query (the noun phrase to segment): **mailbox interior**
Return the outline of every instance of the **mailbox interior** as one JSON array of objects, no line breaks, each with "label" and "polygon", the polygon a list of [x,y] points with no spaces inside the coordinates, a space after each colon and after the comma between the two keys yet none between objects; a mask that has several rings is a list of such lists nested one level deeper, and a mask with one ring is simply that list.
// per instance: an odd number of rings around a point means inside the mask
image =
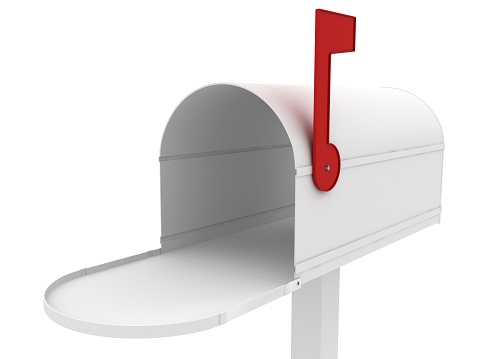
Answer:
[{"label": "mailbox interior", "polygon": [[250,275],[284,284],[294,280],[294,232],[295,166],[292,145],[281,121],[273,110],[259,97],[241,87],[223,84],[204,87],[189,95],[175,110],[165,130],[161,146],[160,161],[162,220],[162,253],[177,258],[193,261],[238,273]]},{"label": "mailbox interior", "polygon": [[162,249],[72,273],[53,283],[47,290],[45,297],[45,310],[54,321],[71,329],[91,334],[118,337],[157,337],[184,334],[207,329],[216,326],[289,293],[301,285],[294,281],[294,232],[295,168],[292,147],[282,123],[268,105],[255,95],[239,87],[227,85],[215,85],[198,90],[186,98],[174,112],[165,130],[160,155],[162,222]]},{"label": "mailbox interior", "polygon": [[213,85],[194,92],[181,103],[171,117],[163,137],[160,160],[162,216],[162,249],[164,253],[207,240],[285,219],[294,216],[295,184],[295,167],[292,147],[287,134],[279,118],[263,100],[243,88],[227,85]]}]

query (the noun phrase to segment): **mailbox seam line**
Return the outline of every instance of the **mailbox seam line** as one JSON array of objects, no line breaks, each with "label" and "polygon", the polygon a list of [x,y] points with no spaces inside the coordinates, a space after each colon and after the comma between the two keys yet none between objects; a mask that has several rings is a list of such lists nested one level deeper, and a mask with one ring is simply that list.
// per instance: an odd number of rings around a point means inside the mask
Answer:
[{"label": "mailbox seam line", "polygon": [[226,150],[195,153],[179,155],[161,156],[159,157],[159,161],[162,162],[176,160],[190,159],[193,158],[215,156],[220,155],[233,154],[247,152],[260,151],[273,149],[286,148],[290,148],[293,146],[290,144],[280,144],[278,145],[260,146],[254,147]]},{"label": "mailbox seam line", "polygon": [[[279,213],[295,207],[295,203],[260,212],[254,214],[241,217],[230,220],[225,221],[202,227],[165,236],[161,236],[162,243],[170,242],[188,235],[193,234],[196,232],[201,232],[206,231],[225,226],[233,225],[234,224],[243,221],[251,220],[265,216],[269,214]],[[214,239],[213,237],[209,239]]]},{"label": "mailbox seam line", "polygon": [[[439,144],[437,145],[425,146],[402,150],[382,153],[380,154],[359,157],[347,159],[341,161],[341,169],[349,168],[354,167],[386,161],[418,155],[441,151],[443,151],[445,147],[444,144]],[[296,177],[300,177],[310,175],[312,175],[312,166],[305,166],[296,168]]]}]

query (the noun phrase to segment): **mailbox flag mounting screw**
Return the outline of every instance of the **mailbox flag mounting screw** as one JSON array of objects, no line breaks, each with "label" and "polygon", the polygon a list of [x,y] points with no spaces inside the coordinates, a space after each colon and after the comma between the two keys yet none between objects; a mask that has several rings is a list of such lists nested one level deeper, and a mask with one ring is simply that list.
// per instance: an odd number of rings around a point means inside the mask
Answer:
[{"label": "mailbox flag mounting screw", "polygon": [[331,54],[355,51],[355,39],[356,21],[355,17],[318,9],[316,9],[315,45],[314,84],[313,127],[313,144],[312,155],[313,179],[317,188],[322,191],[330,191],[336,184],[339,177],[341,164],[339,151],[335,145],[329,142],[330,122],[330,78]]}]

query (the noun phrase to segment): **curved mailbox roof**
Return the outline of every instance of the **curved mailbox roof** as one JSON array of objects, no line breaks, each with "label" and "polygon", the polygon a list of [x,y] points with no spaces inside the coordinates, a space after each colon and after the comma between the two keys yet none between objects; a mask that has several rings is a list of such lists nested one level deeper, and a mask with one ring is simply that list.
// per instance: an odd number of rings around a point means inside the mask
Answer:
[{"label": "curved mailbox roof", "polygon": [[[161,150],[161,157],[265,146],[278,146],[290,143],[293,149],[296,168],[311,166],[312,131],[313,115],[313,89],[309,86],[232,84],[217,84],[204,87],[192,93],[181,103],[173,114],[164,134]],[[433,112],[421,99],[405,91],[392,88],[331,88],[331,128],[330,139],[339,149],[342,161],[362,157],[444,143],[442,130]],[[196,115],[211,116],[196,121]],[[184,116],[185,111],[192,115]],[[286,132],[282,131],[279,121]],[[218,138],[224,139],[218,144]]]}]

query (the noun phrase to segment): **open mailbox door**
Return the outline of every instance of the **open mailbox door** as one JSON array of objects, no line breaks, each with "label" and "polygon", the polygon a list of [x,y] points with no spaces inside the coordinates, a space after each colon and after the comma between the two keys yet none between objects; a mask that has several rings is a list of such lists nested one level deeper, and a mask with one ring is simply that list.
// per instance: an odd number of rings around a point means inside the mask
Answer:
[{"label": "open mailbox door", "polygon": [[[172,336],[200,331],[220,325],[282,296],[293,293],[293,358],[335,358],[337,354],[337,331],[339,292],[339,268],[349,262],[440,221],[442,167],[444,143],[440,125],[430,108],[416,96],[399,89],[333,88],[331,92],[329,140],[339,148],[341,174],[332,191],[319,191],[313,179],[313,88],[299,86],[215,84],[198,89],[183,100],[171,116],[163,137],[160,156],[162,230],[161,249],[75,272],[60,278],[47,289],[44,299],[45,311],[52,320],[68,328],[94,335],[135,338]],[[329,172],[329,163],[323,168]]]}]

